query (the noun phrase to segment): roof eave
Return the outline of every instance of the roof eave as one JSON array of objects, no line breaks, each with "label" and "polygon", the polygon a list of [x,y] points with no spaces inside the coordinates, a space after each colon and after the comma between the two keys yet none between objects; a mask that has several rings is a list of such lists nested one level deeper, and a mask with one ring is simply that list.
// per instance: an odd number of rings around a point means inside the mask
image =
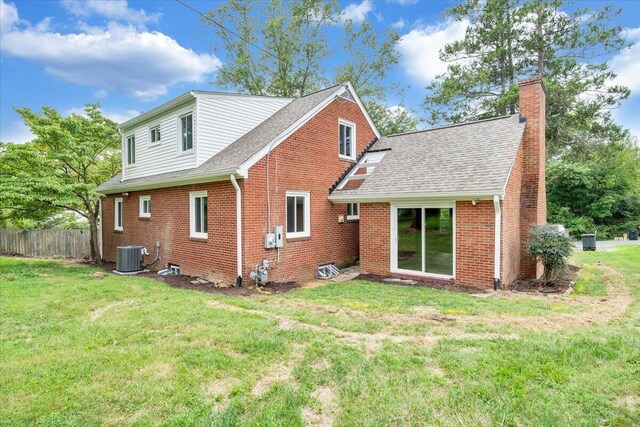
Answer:
[{"label": "roof eave", "polygon": [[118,129],[122,130],[131,128],[131,127],[143,122],[185,103],[196,99],[196,95],[193,91],[189,91],[161,105],[141,114],[118,125]]},{"label": "roof eave", "polygon": [[472,191],[417,193],[374,194],[333,194],[329,195],[329,200],[333,202],[348,203],[364,203],[387,202],[394,202],[429,199],[470,200],[468,199],[491,200],[497,195],[502,199],[505,196],[503,190],[495,189],[497,190],[480,190]]}]

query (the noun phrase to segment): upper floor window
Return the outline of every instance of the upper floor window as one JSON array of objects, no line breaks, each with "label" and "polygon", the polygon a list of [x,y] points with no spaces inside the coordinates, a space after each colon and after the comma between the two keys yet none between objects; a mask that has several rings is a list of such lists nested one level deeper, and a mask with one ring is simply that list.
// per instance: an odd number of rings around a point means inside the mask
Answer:
[{"label": "upper floor window", "polygon": [[139,201],[139,216],[144,218],[148,218],[152,215],[150,211],[151,207],[150,196],[146,195],[148,196],[140,196]]},{"label": "upper floor window", "polygon": [[181,133],[181,147],[182,151],[186,151],[193,148],[193,113],[188,114],[180,117]]},{"label": "upper floor window", "polygon": [[355,159],[355,153],[356,149],[355,144],[355,124],[342,119],[339,119],[339,153],[340,157],[351,159]]},{"label": "upper floor window", "polygon": [[286,231],[287,238],[306,237],[310,237],[310,196],[308,192],[288,192],[286,194],[286,216],[287,220]]},{"label": "upper floor window", "polygon": [[158,143],[161,141],[160,126],[156,126],[150,129],[150,138],[151,144]]},{"label": "upper floor window", "polygon": [[190,236],[198,238],[208,238],[208,222],[207,218],[208,214],[207,203],[207,191],[190,192]]},{"label": "upper floor window", "polygon": [[126,155],[127,163],[128,165],[135,164],[135,137],[136,136],[132,135],[126,138]]},{"label": "upper floor window", "polygon": [[123,198],[114,198],[114,230],[119,231],[123,230]]},{"label": "upper floor window", "polygon": [[347,219],[350,220],[355,220],[359,219],[359,204],[357,203],[348,203],[347,206]]}]

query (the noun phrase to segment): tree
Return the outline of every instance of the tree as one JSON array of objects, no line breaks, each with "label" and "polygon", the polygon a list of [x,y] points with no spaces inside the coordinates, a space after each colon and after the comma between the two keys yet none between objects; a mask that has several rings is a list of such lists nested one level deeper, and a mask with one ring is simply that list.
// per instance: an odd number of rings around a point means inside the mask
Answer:
[{"label": "tree", "polygon": [[544,224],[546,225],[533,225],[529,231],[529,238],[527,242],[527,251],[530,256],[542,263],[544,267],[543,282],[545,286],[551,281],[556,274],[566,269],[569,257],[573,251],[573,242],[570,237],[553,225]]},{"label": "tree", "polygon": [[380,104],[375,102],[366,102],[366,108],[371,118],[376,125],[382,136],[415,131],[418,124],[418,119],[415,118],[412,113],[401,106],[395,106],[387,108]]},{"label": "tree", "polygon": [[0,151],[0,205],[4,208],[6,217],[15,220],[43,220],[65,211],[72,211],[87,219],[89,224],[92,259],[100,263],[98,240],[99,194],[95,192],[95,187],[115,175],[121,168],[120,141],[116,123],[103,116],[98,104],[87,104],[84,110],[86,117],[74,114],[64,117],[51,107],[43,107],[42,115],[25,108],[16,110],[36,137],[33,141],[25,144],[2,144]]},{"label": "tree", "polygon": [[[335,0],[272,0],[249,4],[240,0],[231,0],[207,12],[203,22],[207,27],[211,27],[221,44],[214,43],[214,49],[223,50],[228,59],[222,66],[214,83],[232,90],[257,95],[271,95],[289,97],[303,96],[323,87],[349,81],[364,100],[376,125],[391,132],[414,130],[417,123],[408,112],[388,110],[381,103],[385,95],[385,89],[382,83],[393,65],[398,62],[399,56],[395,46],[399,34],[388,30],[381,37],[368,21],[357,24],[350,21],[342,22],[339,13],[339,3]],[[337,52],[331,52],[328,33],[332,30],[341,29],[341,53],[346,59],[332,71],[324,66],[326,59]]]},{"label": "tree", "polygon": [[598,11],[580,7],[570,10],[571,3],[566,0],[467,0],[446,10],[446,16],[459,21],[468,19],[469,23],[464,39],[446,45],[441,54],[441,59],[449,63],[447,71],[426,88],[430,91],[423,106],[430,111],[429,122],[460,122],[517,112],[517,80],[534,75],[544,75],[547,92],[547,147],[550,158],[558,157],[573,147],[582,144],[586,133],[593,139],[604,140],[620,133],[611,120],[611,111],[630,95],[628,88],[612,85],[614,76],[607,63],[600,60],[604,55],[617,52],[626,45],[620,35],[621,27],[610,24],[621,11],[608,6]]}]

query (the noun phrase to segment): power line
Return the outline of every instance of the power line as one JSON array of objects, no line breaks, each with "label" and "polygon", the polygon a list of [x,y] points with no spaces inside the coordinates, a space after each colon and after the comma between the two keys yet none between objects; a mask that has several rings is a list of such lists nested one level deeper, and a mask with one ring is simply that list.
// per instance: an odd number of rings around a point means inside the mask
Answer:
[{"label": "power line", "polygon": [[[279,60],[278,56],[272,52],[248,40],[241,35],[226,27],[221,23],[204,14],[197,9],[193,7],[187,3],[181,0],[175,0],[176,2],[197,14],[202,18],[210,22],[232,35],[238,38],[249,45],[270,56],[277,60]],[[333,82],[325,77],[317,74],[317,77],[330,85],[334,85],[338,83]],[[307,72],[294,64],[290,64],[295,68],[296,68],[300,71]]]}]

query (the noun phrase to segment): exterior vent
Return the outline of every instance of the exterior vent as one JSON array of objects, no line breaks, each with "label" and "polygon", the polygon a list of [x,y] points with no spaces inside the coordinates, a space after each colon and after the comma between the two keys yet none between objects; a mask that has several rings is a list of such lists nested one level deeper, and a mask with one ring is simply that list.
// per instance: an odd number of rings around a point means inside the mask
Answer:
[{"label": "exterior vent", "polygon": [[132,246],[125,246],[117,247],[116,270],[123,273],[141,271],[143,262],[143,256],[144,246],[130,245]]}]

